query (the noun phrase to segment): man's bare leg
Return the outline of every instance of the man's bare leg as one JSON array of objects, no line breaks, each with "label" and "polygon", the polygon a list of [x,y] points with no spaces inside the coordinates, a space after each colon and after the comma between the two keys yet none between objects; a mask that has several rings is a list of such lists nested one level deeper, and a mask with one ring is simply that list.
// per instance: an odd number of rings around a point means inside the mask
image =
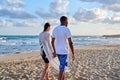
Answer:
[{"label": "man's bare leg", "polygon": [[62,78],[62,80],[66,79],[65,78],[65,73],[64,71]]},{"label": "man's bare leg", "polygon": [[64,80],[64,71],[60,71],[59,74],[58,80]]}]

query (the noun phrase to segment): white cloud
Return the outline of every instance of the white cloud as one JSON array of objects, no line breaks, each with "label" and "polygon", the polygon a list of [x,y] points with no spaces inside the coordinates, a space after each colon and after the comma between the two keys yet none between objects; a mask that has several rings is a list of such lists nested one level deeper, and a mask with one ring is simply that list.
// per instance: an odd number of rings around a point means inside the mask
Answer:
[{"label": "white cloud", "polygon": [[120,22],[120,16],[119,18],[120,14],[119,15],[120,11],[120,0],[79,0],[81,1],[91,3],[96,3],[94,2],[101,4],[102,4],[101,7],[101,9],[99,9],[93,10],[95,9],[90,10],[82,9],[81,11],[79,10],[76,12],[74,16],[76,20],[78,20],[84,22],[92,22],[93,24],[93,22],[97,23],[95,22],[100,23],[115,24],[119,24]]},{"label": "white cloud", "polygon": [[115,13],[111,16],[106,18],[102,21],[102,23],[115,24],[120,24],[120,13]]},{"label": "white cloud", "polygon": [[79,1],[88,2],[97,2],[103,4],[109,5],[113,4],[120,3],[120,0],[81,0]]},{"label": "white cloud", "polygon": [[69,1],[67,0],[56,0],[56,1],[51,3],[50,6],[50,12],[56,15],[56,16],[59,15],[66,15],[68,12],[68,8],[67,10],[69,3]]},{"label": "white cloud", "polygon": [[0,27],[12,27],[13,25],[13,21],[9,20],[6,20],[2,19],[4,20],[0,20]]},{"label": "white cloud", "polygon": [[[111,13],[116,14],[118,13],[115,13],[120,11],[120,5],[119,7],[120,1],[120,0],[108,0],[110,1],[106,0],[80,0],[80,1],[92,3],[92,2],[96,2],[102,4],[101,9],[99,8],[93,8],[91,9],[79,8],[77,12],[75,12],[73,16],[68,16],[69,20],[69,23],[72,24],[76,24],[82,22],[100,23],[109,23],[107,24],[119,23],[119,20],[114,20],[116,19],[115,15],[110,15],[110,13],[108,12],[112,11],[116,11]],[[46,21],[49,21],[54,24],[58,24],[59,20],[59,17],[62,15],[66,15],[70,12],[68,12],[69,1],[68,0],[62,1],[64,0],[55,0],[55,2],[52,2],[50,5],[50,7],[49,12],[45,12],[44,9],[39,9],[37,12],[38,15]]]},{"label": "white cloud", "polygon": [[72,16],[69,16],[68,19],[68,24],[74,25],[78,24],[77,23],[76,19]]},{"label": "white cloud", "polygon": [[25,5],[25,3],[21,0],[13,0],[15,1],[11,0],[7,0],[6,2],[8,6],[20,7],[24,7]]},{"label": "white cloud", "polygon": [[0,10],[0,16],[5,16],[11,18],[21,19],[25,19],[36,18],[36,17],[30,14],[23,10],[20,10],[16,8],[3,8],[1,9]]},{"label": "white cloud", "polygon": [[48,19],[55,18],[54,14],[47,12],[45,12],[43,8],[39,8],[36,12],[40,17],[44,19]]},{"label": "white cloud", "polygon": [[50,7],[49,12],[45,12],[44,9],[41,8],[35,12],[40,16],[40,17],[46,21],[49,21],[53,23],[51,24],[58,24],[59,20],[59,18],[63,15],[67,15],[68,14],[68,10],[69,0],[55,0],[55,2],[52,2],[50,5]]},{"label": "white cloud", "polygon": [[13,0],[15,1],[11,0],[9,0],[5,1],[3,4],[2,2],[2,6],[0,8],[0,16],[3,17],[13,18],[18,19],[31,19],[36,18],[34,15],[30,14],[24,10],[23,6],[25,6],[25,3],[21,0]]},{"label": "white cloud", "polygon": [[[0,8],[0,17],[4,17],[0,20],[0,27],[40,27],[41,23],[36,20],[35,21],[36,17],[35,16],[30,14],[24,10],[25,3],[21,0],[13,0],[15,1],[11,0],[4,0],[6,1],[2,2],[2,4]],[[20,19],[22,20],[19,20]]]},{"label": "white cloud", "polygon": [[102,8],[105,9],[117,12],[120,12],[120,0],[81,0],[79,1],[87,2],[91,3],[96,2],[100,4],[102,4]]},{"label": "white cloud", "polygon": [[15,23],[14,26],[19,27],[40,27],[41,25],[41,23],[35,20],[23,20],[25,21],[17,22]]},{"label": "white cloud", "polygon": [[114,4],[112,5],[103,5],[103,9],[110,10],[116,12],[120,12],[120,4]]},{"label": "white cloud", "polygon": [[78,10],[74,15],[73,17],[77,20],[75,21],[82,22],[95,22],[99,20],[104,19],[106,16],[106,11],[96,8],[94,9],[85,9],[82,8],[78,9]]},{"label": "white cloud", "polygon": [[0,20],[0,27],[40,27],[41,25],[41,23],[35,20],[29,19],[31,20],[26,20],[18,21],[5,19],[1,19],[3,20]]},{"label": "white cloud", "polygon": [[112,17],[112,19],[116,21],[120,21],[120,13],[115,13]]}]

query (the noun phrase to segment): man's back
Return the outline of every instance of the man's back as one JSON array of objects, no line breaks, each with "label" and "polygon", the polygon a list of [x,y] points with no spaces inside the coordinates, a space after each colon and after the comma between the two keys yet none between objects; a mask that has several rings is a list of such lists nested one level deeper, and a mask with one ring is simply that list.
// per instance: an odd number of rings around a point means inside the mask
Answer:
[{"label": "man's back", "polygon": [[71,37],[71,34],[69,30],[66,26],[58,26],[53,30],[52,37],[55,38],[55,43],[56,53],[59,54],[68,54],[68,48],[67,39]]},{"label": "man's back", "polygon": [[52,41],[51,41],[53,49],[54,49],[53,56],[56,57],[56,53],[60,63],[59,68],[60,72],[59,70],[59,75],[58,80],[65,80],[65,67],[67,66],[68,62],[67,63],[68,53],[68,49],[67,40],[68,42],[72,53],[71,57],[72,55],[72,60],[76,59],[75,58],[74,55],[74,51],[73,44],[71,38],[71,34],[68,28],[67,29],[68,23],[68,21],[66,16],[61,16],[60,20],[60,24],[61,26],[56,27],[53,31],[52,37]]}]

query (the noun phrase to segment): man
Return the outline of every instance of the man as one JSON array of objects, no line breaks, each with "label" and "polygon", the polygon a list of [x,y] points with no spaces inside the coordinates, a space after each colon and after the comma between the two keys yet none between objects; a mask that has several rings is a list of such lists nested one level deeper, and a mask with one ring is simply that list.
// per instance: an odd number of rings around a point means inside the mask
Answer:
[{"label": "man", "polygon": [[67,27],[68,23],[67,17],[66,16],[62,16],[60,19],[60,23],[62,23],[54,29],[52,35],[52,46],[54,51],[53,55],[55,56],[53,57],[58,56],[58,58],[60,62],[59,71],[60,69],[59,74],[58,80],[64,80],[65,76],[65,66],[67,66],[67,61],[66,60],[68,56],[68,42],[72,53],[72,60],[76,59],[75,58],[74,53],[73,43],[71,39],[72,36],[70,31]]}]

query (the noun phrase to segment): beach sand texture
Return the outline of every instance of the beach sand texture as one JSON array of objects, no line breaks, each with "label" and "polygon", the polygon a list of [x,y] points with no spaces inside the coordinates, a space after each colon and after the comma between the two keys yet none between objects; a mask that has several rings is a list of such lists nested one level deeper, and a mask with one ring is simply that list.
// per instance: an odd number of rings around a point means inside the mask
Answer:
[{"label": "beach sand texture", "polygon": [[[120,45],[95,45],[93,46],[87,46],[79,47],[75,47],[75,54],[76,60],[72,62],[70,59],[70,65],[69,63],[70,68],[70,72],[68,73],[66,73],[66,80],[120,80]],[[3,56],[0,56],[0,80],[39,80],[41,71],[42,71],[44,67],[44,63],[38,51],[34,51],[32,52],[28,52],[19,54],[15,54]],[[52,67],[50,67],[50,71],[49,75],[53,80],[57,80],[58,75],[58,71],[57,71]]]}]

